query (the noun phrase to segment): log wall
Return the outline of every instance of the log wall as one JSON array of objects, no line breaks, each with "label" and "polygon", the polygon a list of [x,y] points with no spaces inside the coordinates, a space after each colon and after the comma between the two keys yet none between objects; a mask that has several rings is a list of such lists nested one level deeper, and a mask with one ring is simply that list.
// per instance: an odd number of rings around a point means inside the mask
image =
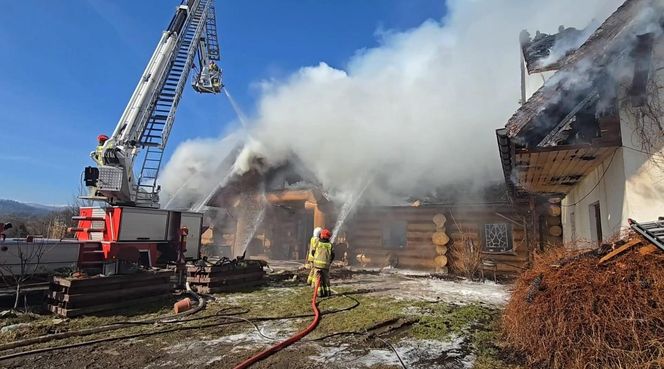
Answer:
[{"label": "log wall", "polygon": [[[506,205],[485,205],[487,206],[449,207],[387,207],[360,209],[348,223],[348,242],[350,246],[352,260],[357,260],[356,255],[361,254],[365,256],[365,263],[374,266],[384,266],[391,255],[397,257],[399,268],[426,270],[434,271],[435,267],[436,247],[431,239],[436,228],[432,218],[437,214],[443,214],[447,219],[444,228],[450,239],[447,248],[464,247],[462,229],[467,237],[471,239],[476,246],[483,247],[479,229],[486,223],[510,223],[512,227],[513,248],[511,252],[499,253],[482,252],[482,259],[493,259],[497,264],[497,272],[502,273],[516,273],[528,264],[530,249],[527,240],[528,225],[524,228],[523,224],[524,218],[516,209]],[[407,241],[404,248],[396,249],[383,247],[383,226],[392,221],[407,221]],[[453,254],[447,252],[448,265],[454,266]],[[515,225],[496,213],[506,216],[519,222]]]}]

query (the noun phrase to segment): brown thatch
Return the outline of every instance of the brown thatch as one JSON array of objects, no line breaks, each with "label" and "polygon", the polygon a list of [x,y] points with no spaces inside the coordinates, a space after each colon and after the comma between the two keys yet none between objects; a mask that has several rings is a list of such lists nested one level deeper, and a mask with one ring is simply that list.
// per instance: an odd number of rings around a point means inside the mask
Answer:
[{"label": "brown thatch", "polygon": [[[634,368],[664,368],[664,254],[660,251],[644,255],[638,251],[640,245],[600,266],[597,261],[609,250],[588,252],[581,254],[558,249],[537,257],[533,268],[521,275],[516,284],[514,292],[504,314],[503,323],[504,334],[509,345],[525,354],[533,366],[555,369]],[[649,245],[644,239],[642,245]],[[629,240],[639,237],[632,235]]]}]

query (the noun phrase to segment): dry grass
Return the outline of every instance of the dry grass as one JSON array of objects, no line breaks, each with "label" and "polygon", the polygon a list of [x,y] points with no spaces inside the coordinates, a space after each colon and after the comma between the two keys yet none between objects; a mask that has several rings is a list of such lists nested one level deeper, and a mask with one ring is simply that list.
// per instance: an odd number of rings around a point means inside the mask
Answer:
[{"label": "dry grass", "polygon": [[462,242],[455,242],[449,249],[449,255],[451,260],[450,264],[450,268],[454,274],[463,276],[469,279],[474,280],[478,275],[481,265],[482,260],[480,247],[474,244],[472,239],[464,234]]},{"label": "dry grass", "polygon": [[503,332],[508,343],[514,348],[524,353],[532,366],[555,369],[644,368],[664,368],[664,253],[660,252],[649,255],[640,255],[637,247],[602,266],[597,265],[599,258],[608,250],[580,253],[558,248],[536,257],[533,268],[522,274],[517,281],[512,297],[506,308],[503,319]]}]

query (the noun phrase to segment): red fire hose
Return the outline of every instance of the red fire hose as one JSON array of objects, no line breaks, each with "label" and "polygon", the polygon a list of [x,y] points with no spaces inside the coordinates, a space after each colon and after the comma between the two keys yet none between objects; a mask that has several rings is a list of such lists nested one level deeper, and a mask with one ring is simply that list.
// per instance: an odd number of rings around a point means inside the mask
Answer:
[{"label": "red fire hose", "polygon": [[320,319],[320,313],[317,304],[317,294],[320,283],[320,276],[317,276],[311,303],[312,309],[314,313],[314,319],[307,328],[299,332],[293,336],[251,357],[234,367],[234,369],[244,369],[249,367],[257,362],[262,360],[303,338],[316,328]]}]

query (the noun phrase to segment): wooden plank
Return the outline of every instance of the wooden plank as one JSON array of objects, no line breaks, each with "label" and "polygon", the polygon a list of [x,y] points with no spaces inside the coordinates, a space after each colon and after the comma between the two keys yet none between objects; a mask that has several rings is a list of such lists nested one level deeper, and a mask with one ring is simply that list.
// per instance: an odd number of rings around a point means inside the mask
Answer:
[{"label": "wooden plank", "polygon": [[72,295],[55,292],[50,293],[49,297],[56,301],[64,303],[64,306],[69,309],[74,308],[80,308],[104,304],[111,303],[119,300],[134,299],[152,296],[162,296],[169,293],[172,289],[170,284],[160,284],[162,285],[145,286],[138,288],[111,291],[114,293],[105,292]]},{"label": "wooden plank", "polygon": [[634,239],[612,251],[603,257],[599,260],[598,265],[602,265],[606,263],[606,262],[635,246],[641,244],[641,240],[639,239]]},{"label": "wooden plank", "polygon": [[83,287],[96,286],[98,287],[108,285],[122,284],[128,282],[133,282],[141,280],[158,279],[170,278],[170,276],[174,275],[174,272],[169,270],[163,270],[165,271],[151,272],[142,272],[130,274],[115,275],[104,277],[92,277],[76,279],[65,277],[53,276],[52,283],[70,288],[75,287]]},{"label": "wooden plank", "polygon": [[154,285],[155,283],[160,282],[166,284],[171,284],[170,277],[169,278],[151,279],[135,281],[135,282],[121,284],[119,285],[116,284],[104,286],[92,286],[80,287],[76,286],[73,288],[58,285],[50,283],[50,290],[60,292],[71,294],[75,294],[92,293],[99,291],[100,287],[107,291],[111,291],[120,290],[127,288],[131,288],[150,285]]},{"label": "wooden plank", "polygon": [[135,299],[118,301],[113,303],[86,307],[69,309],[51,305],[48,306],[50,311],[56,314],[66,317],[72,317],[96,313],[112,311],[124,308],[161,300],[169,296],[171,294],[164,294],[162,295],[152,296],[144,298]]}]

